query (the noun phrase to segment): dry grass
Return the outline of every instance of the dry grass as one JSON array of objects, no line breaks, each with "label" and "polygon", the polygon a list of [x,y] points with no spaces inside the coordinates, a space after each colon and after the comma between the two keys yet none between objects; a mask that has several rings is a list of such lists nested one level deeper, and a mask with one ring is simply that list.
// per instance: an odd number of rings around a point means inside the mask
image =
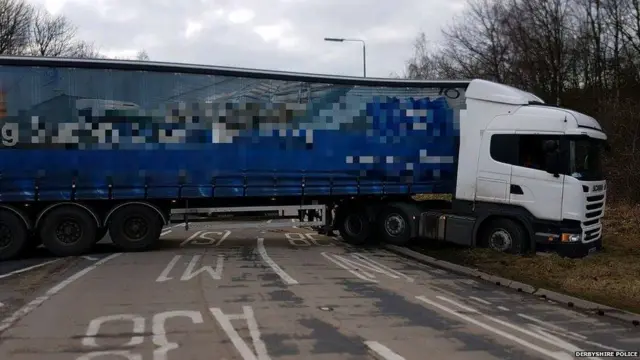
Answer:
[{"label": "dry grass", "polygon": [[452,195],[450,194],[418,194],[413,197],[414,199],[418,201],[435,200],[444,200],[451,201],[452,199]]},{"label": "dry grass", "polygon": [[553,255],[519,257],[498,253],[484,249],[465,249],[420,247],[421,251],[437,258],[477,268],[485,272],[589,300],[634,312],[640,313],[640,205],[617,205],[608,207],[604,221],[604,251],[582,259],[568,259]]}]

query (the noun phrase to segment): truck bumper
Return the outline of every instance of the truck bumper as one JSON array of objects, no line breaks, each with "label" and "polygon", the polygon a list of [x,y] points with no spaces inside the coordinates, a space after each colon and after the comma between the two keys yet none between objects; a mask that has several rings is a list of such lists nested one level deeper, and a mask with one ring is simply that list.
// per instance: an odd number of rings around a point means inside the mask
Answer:
[{"label": "truck bumper", "polygon": [[579,242],[573,243],[561,243],[553,244],[552,246],[557,253],[561,256],[572,258],[579,258],[584,257],[592,253],[600,251],[602,248],[602,237],[599,237],[597,240],[586,243]]}]

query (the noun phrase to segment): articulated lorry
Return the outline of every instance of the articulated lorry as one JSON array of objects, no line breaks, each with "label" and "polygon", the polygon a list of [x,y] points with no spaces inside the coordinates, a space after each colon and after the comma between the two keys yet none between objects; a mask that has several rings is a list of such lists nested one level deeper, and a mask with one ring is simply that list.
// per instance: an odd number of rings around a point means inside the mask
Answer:
[{"label": "articulated lorry", "polygon": [[[12,259],[41,244],[58,257],[86,254],[106,233],[122,251],[144,251],[157,245],[162,228],[178,215],[180,219],[215,214],[266,214],[276,217],[299,217],[299,226],[319,226],[336,229],[344,241],[355,245],[375,241],[403,245],[411,241],[442,241],[520,254],[546,247],[576,257],[600,249],[606,188],[599,160],[607,138],[597,120],[581,113],[549,105],[530,93],[490,81],[422,81],[331,76],[169,63],[27,57],[0,57],[0,259]],[[415,201],[418,194],[451,194],[451,201]],[[263,226],[282,226],[282,222],[262,222]]]}]

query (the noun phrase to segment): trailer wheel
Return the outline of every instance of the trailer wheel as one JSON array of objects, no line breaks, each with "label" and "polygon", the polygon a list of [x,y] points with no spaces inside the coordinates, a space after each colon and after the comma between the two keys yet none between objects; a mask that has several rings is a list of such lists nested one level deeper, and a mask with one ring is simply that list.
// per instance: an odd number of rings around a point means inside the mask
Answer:
[{"label": "trailer wheel", "polygon": [[17,215],[12,212],[5,210],[0,210],[0,261],[13,259],[17,257],[27,248],[29,241],[29,235],[25,224]]},{"label": "trailer wheel", "polygon": [[109,234],[115,245],[125,251],[145,251],[150,249],[158,243],[163,224],[162,220],[154,210],[144,205],[129,205],[118,209],[112,216],[108,224]]},{"label": "trailer wheel", "polygon": [[408,212],[399,206],[390,205],[382,210],[378,217],[377,223],[379,231],[383,242],[404,247],[411,239],[412,229],[412,224]]},{"label": "trailer wheel", "polygon": [[513,254],[523,254],[527,252],[528,248],[528,237],[523,227],[519,224],[511,219],[501,218],[492,221],[484,230],[482,236],[482,244],[487,247],[493,250]]},{"label": "trailer wheel", "polygon": [[368,242],[371,234],[371,223],[364,209],[351,207],[351,208],[345,210],[336,220],[338,226],[338,230],[343,240],[348,243],[354,245],[362,245]]},{"label": "trailer wheel", "polygon": [[57,256],[76,256],[81,255],[89,251],[94,246],[97,230],[97,225],[94,218],[86,211],[80,207],[72,206],[61,206],[53,209],[46,214],[39,231],[40,237],[46,249]]}]

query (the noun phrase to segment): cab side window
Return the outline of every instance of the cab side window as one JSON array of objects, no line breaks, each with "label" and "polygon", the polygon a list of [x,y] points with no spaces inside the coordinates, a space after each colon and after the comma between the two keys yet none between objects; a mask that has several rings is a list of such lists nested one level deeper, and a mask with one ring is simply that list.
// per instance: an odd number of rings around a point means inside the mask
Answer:
[{"label": "cab side window", "polygon": [[490,153],[491,157],[495,160],[502,163],[535,169],[545,169],[545,163],[546,155],[544,149],[544,145],[545,141],[550,140],[560,141],[557,137],[546,135],[529,135],[507,134],[496,134],[491,136]]}]

